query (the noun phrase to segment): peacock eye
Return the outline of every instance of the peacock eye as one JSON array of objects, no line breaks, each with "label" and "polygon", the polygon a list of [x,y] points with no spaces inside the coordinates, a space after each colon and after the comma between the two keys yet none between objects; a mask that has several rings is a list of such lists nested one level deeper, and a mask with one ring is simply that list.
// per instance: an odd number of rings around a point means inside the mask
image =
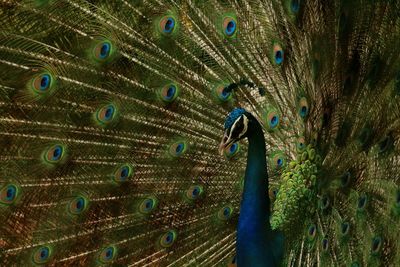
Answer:
[{"label": "peacock eye", "polygon": [[297,139],[296,146],[297,152],[301,153],[302,152],[306,149],[305,140],[305,138],[304,137],[300,137]]},{"label": "peacock eye", "polygon": [[265,118],[267,129],[270,131],[274,131],[277,129],[278,129],[280,122],[280,115],[275,110],[271,110],[267,112]]},{"label": "peacock eye", "polygon": [[357,209],[360,211],[364,210],[367,204],[367,200],[368,200],[366,195],[364,194],[363,194],[358,198],[357,205]]},{"label": "peacock eye", "polygon": [[177,98],[178,94],[178,88],[176,84],[168,84],[162,88],[160,92],[161,98],[163,101],[168,103],[172,102]]},{"label": "peacock eye", "polygon": [[104,263],[108,263],[115,259],[116,258],[116,254],[117,250],[116,247],[112,246],[107,247],[103,248],[101,252],[100,253],[99,258],[100,262]]},{"label": "peacock eye", "polygon": [[326,210],[330,205],[330,199],[328,195],[323,195],[321,199],[320,200],[320,207],[322,210]]},{"label": "peacock eye", "polygon": [[275,43],[273,46],[273,59],[275,64],[278,65],[282,64],[284,60],[284,52],[282,47],[279,43]]},{"label": "peacock eye", "polygon": [[172,246],[176,239],[177,235],[177,233],[175,231],[171,230],[169,230],[160,237],[159,243],[161,246],[162,247],[167,248]]},{"label": "peacock eye", "polygon": [[88,200],[85,198],[81,196],[79,196],[70,201],[70,202],[68,206],[68,211],[73,215],[78,215],[82,213],[86,210],[88,204]]},{"label": "peacock eye", "polygon": [[109,58],[112,52],[112,45],[110,41],[103,41],[96,44],[93,51],[94,58],[100,61],[103,61]]},{"label": "peacock eye", "polygon": [[308,237],[311,241],[312,240],[315,238],[317,231],[316,226],[313,224],[309,226],[307,232]]},{"label": "peacock eye", "polygon": [[327,238],[323,238],[321,242],[322,247],[323,251],[327,251],[329,248],[329,240]]},{"label": "peacock eye", "polygon": [[170,34],[174,31],[175,27],[175,20],[173,17],[169,16],[164,16],[160,21],[159,25],[160,31],[164,34]]},{"label": "peacock eye", "polygon": [[239,149],[240,147],[238,143],[234,143],[224,149],[224,153],[225,157],[227,157],[229,159],[235,156],[239,151]]},{"label": "peacock eye", "polygon": [[187,146],[186,142],[182,141],[172,144],[169,148],[169,154],[173,157],[177,157],[181,156],[186,152],[187,148]]},{"label": "peacock eye", "polygon": [[278,170],[282,168],[286,163],[286,161],[285,157],[283,153],[279,151],[275,152],[274,152],[270,158],[272,168],[276,170]]},{"label": "peacock eye", "polygon": [[52,251],[50,247],[46,246],[43,246],[34,251],[32,258],[33,258],[33,262],[36,264],[43,264],[49,261]]},{"label": "peacock eye", "polygon": [[103,106],[97,110],[96,115],[96,119],[99,123],[104,125],[110,123],[115,117],[116,109],[114,105],[113,104],[110,104]]},{"label": "peacock eye", "polygon": [[191,200],[195,200],[201,197],[203,193],[203,187],[199,185],[193,185],[195,186],[190,186],[189,189],[186,190],[186,194],[185,195],[187,199]]},{"label": "peacock eye", "polygon": [[343,235],[347,235],[349,232],[350,228],[350,224],[347,222],[342,222],[340,228],[341,234]]},{"label": "peacock eye", "polygon": [[340,179],[341,181],[341,187],[344,188],[348,186],[350,184],[351,180],[351,173],[348,171],[346,172],[342,175]]},{"label": "peacock eye", "polygon": [[372,254],[376,254],[375,255],[379,253],[381,249],[383,241],[381,237],[377,236],[373,238],[371,242],[371,250]]},{"label": "peacock eye", "polygon": [[48,73],[43,73],[45,74],[41,74],[34,77],[32,81],[33,89],[36,92],[40,94],[44,93],[48,91],[52,85],[52,76]]},{"label": "peacock eye", "polygon": [[298,113],[302,119],[306,118],[309,112],[309,107],[307,98],[303,97],[298,101]]},{"label": "peacock eye", "polygon": [[237,23],[235,19],[231,17],[228,16],[223,19],[223,27],[225,36],[230,37],[234,36],[235,32],[236,34],[237,27]]},{"label": "peacock eye", "polygon": [[2,204],[9,205],[13,203],[14,203],[18,196],[19,191],[17,186],[13,184],[9,184],[5,186],[0,190],[0,203]]},{"label": "peacock eye", "polygon": [[149,196],[142,200],[139,206],[139,212],[143,214],[148,214],[152,212],[157,206],[158,202],[156,198],[152,196]]},{"label": "peacock eye", "polygon": [[44,159],[47,163],[51,163],[54,164],[61,161],[63,159],[65,152],[65,148],[61,145],[54,145],[47,149],[44,153]]},{"label": "peacock eye", "polygon": [[226,102],[230,100],[232,97],[232,92],[227,92],[224,85],[220,85],[215,87],[214,86],[213,93],[217,98],[218,100],[222,102]]},{"label": "peacock eye", "polygon": [[117,182],[124,182],[129,179],[132,175],[132,167],[128,164],[126,164],[121,166],[115,171],[114,176],[114,181]]},{"label": "peacock eye", "polygon": [[387,136],[385,136],[378,144],[378,151],[379,153],[383,153],[387,151],[391,148],[393,144],[393,140],[391,136],[389,135]]},{"label": "peacock eye", "polygon": [[218,212],[218,219],[222,221],[224,221],[229,220],[232,216],[233,212],[233,208],[229,206],[224,206],[226,207],[222,207]]}]

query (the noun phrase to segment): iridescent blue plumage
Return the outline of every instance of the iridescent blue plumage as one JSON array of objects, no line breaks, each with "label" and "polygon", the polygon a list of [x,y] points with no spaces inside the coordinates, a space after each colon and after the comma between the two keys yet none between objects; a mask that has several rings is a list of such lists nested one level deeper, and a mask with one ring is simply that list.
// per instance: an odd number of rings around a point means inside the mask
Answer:
[{"label": "iridescent blue plumage", "polygon": [[[237,133],[236,128],[242,129],[246,129],[246,127],[239,125],[241,120],[240,116],[246,116],[248,121],[246,135],[248,139],[249,143],[247,163],[245,175],[245,181],[237,230],[237,245],[236,249],[237,259],[237,263],[239,267],[250,266],[279,266],[283,253],[283,236],[276,232],[272,231],[269,219],[271,214],[270,209],[270,201],[268,193],[268,180],[265,143],[262,127],[254,117],[241,108],[235,108],[228,116],[225,122],[225,127],[226,131]],[[237,132],[238,135],[231,138],[237,141],[243,137],[243,132]],[[229,139],[224,142],[230,143]],[[239,123],[235,124],[236,120]]]}]

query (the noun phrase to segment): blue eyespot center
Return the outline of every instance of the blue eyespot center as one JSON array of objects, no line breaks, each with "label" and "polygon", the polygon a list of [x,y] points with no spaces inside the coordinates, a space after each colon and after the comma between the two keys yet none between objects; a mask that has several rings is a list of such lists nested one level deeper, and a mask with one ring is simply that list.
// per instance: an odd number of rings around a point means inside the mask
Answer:
[{"label": "blue eyespot center", "polygon": [[341,185],[342,187],[346,187],[350,182],[350,174],[351,173],[347,172],[345,174],[341,176]]},{"label": "blue eyespot center", "polygon": [[176,149],[176,153],[181,153],[183,151],[184,145],[181,143],[177,145]]},{"label": "blue eyespot center", "polygon": [[11,201],[14,200],[14,199],[16,195],[17,188],[13,185],[9,185],[7,188],[6,195],[6,199],[7,201]]},{"label": "blue eyespot center", "polygon": [[229,96],[231,94],[226,90],[224,89],[226,88],[224,88],[221,93],[221,96],[225,98]]},{"label": "blue eyespot center", "polygon": [[312,236],[315,234],[315,229],[316,231],[315,225],[314,227],[313,225],[309,227],[308,233],[311,237]]},{"label": "blue eyespot center", "polygon": [[173,238],[173,234],[172,233],[168,233],[166,237],[166,242],[168,243],[172,242]]},{"label": "blue eyespot center", "polygon": [[194,196],[198,196],[200,192],[200,189],[196,187],[195,187],[192,192],[193,197]]},{"label": "blue eyespot center", "polygon": [[328,208],[329,204],[329,197],[327,196],[323,196],[322,200],[321,201],[322,207],[320,208],[324,209]]},{"label": "blue eyespot center", "polygon": [[272,117],[270,121],[271,125],[271,127],[275,127],[278,123],[278,118],[276,115]]},{"label": "blue eyespot center", "polygon": [[53,157],[52,160],[57,160],[61,157],[62,151],[62,147],[60,146],[56,146],[53,153]]},{"label": "blue eyespot center", "polygon": [[400,203],[400,191],[397,191],[396,194],[396,203],[399,207]]},{"label": "blue eyespot center", "polygon": [[230,153],[234,153],[236,150],[238,145],[235,143],[231,145],[230,148]]},{"label": "blue eyespot center", "polygon": [[40,259],[43,260],[44,260],[48,257],[49,253],[49,249],[46,247],[47,248],[42,248],[40,252]]},{"label": "blue eyespot center", "polygon": [[363,209],[366,205],[367,201],[367,197],[365,196],[361,196],[360,198],[359,196],[358,203],[358,209]]},{"label": "blue eyespot center", "polygon": [[233,20],[231,20],[227,23],[226,28],[226,34],[229,36],[233,35],[236,29],[236,22]]},{"label": "blue eyespot center", "polygon": [[111,46],[108,42],[106,42],[102,44],[100,50],[100,55],[99,55],[101,59],[105,59],[109,55]]},{"label": "blue eyespot center", "polygon": [[230,215],[230,208],[226,207],[225,209],[224,207],[223,214],[226,218],[227,217]]},{"label": "blue eyespot center", "polygon": [[280,50],[279,50],[275,52],[275,60],[277,64],[279,64],[283,62],[283,52]]},{"label": "blue eyespot center", "polygon": [[380,248],[381,243],[382,239],[379,237],[374,237],[372,241],[371,249],[373,252],[377,252]]},{"label": "blue eyespot center", "polygon": [[299,11],[300,7],[300,0],[292,0],[291,3],[291,10],[293,13],[297,13]]},{"label": "blue eyespot center", "polygon": [[324,238],[322,241],[322,246],[325,251],[326,249],[327,251],[328,247],[329,242],[327,238]]},{"label": "blue eyespot center", "polygon": [[84,201],[81,197],[76,203],[76,207],[79,211],[80,210],[83,208],[84,204]]},{"label": "blue eyespot center", "polygon": [[300,114],[303,118],[304,117],[307,115],[307,107],[306,106],[302,106],[301,109]]},{"label": "blue eyespot center", "polygon": [[106,253],[106,259],[108,260],[112,258],[113,254],[113,248],[107,248]]},{"label": "blue eyespot center", "polygon": [[279,190],[275,189],[272,191],[274,196],[276,197],[278,193],[278,191]]},{"label": "blue eyespot center", "polygon": [[40,82],[40,90],[43,91],[47,89],[48,89],[48,88],[50,84],[50,79],[51,79],[49,75],[47,74],[43,74],[45,75],[42,75]]},{"label": "blue eyespot center", "polygon": [[341,224],[341,230],[342,234],[346,234],[348,231],[349,227],[349,223],[345,222]]},{"label": "blue eyespot center", "polygon": [[106,120],[110,120],[112,118],[114,111],[114,107],[110,106],[106,109],[105,114],[105,115],[104,119]]},{"label": "blue eyespot center", "polygon": [[173,29],[175,24],[175,20],[172,18],[168,18],[165,23],[164,30],[164,32],[168,33],[172,32]]},{"label": "blue eyespot center", "polygon": [[122,168],[120,178],[122,179],[126,179],[128,176],[129,172],[129,168],[125,166],[125,167]]},{"label": "blue eyespot center", "polygon": [[280,166],[282,166],[283,162],[283,161],[280,157],[277,161],[277,165]]},{"label": "blue eyespot center", "polygon": [[168,88],[167,93],[167,98],[169,98],[169,99],[173,97],[175,95],[176,87],[173,85],[172,85]]},{"label": "blue eyespot center", "polygon": [[145,206],[147,211],[151,209],[152,207],[153,209],[153,201],[151,199],[147,199],[149,200],[146,200]]}]

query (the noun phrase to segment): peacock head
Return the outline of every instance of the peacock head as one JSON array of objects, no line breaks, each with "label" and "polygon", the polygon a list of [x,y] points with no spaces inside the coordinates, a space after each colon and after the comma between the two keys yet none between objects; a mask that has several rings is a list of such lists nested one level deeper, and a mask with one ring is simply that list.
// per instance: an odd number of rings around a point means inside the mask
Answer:
[{"label": "peacock head", "polygon": [[224,126],[224,135],[219,147],[219,151],[222,156],[225,148],[238,141],[246,137],[247,137],[249,130],[251,130],[251,125],[254,119],[254,117],[243,108],[236,108],[231,112],[230,112],[225,121]]}]

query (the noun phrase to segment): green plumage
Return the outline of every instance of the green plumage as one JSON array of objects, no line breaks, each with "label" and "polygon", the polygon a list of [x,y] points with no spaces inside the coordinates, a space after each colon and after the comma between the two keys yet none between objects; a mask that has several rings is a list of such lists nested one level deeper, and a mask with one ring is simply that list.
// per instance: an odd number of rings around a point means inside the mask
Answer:
[{"label": "green plumage", "polygon": [[[400,118],[400,2],[395,0],[321,1],[272,0],[180,1],[3,0],[0,4],[0,266],[226,266],[234,263],[236,232],[247,152],[247,142],[236,143],[218,155],[218,145],[222,137],[225,117],[234,107],[242,107],[255,116],[263,126],[266,140],[272,214],[271,225],[286,235],[284,266],[397,266],[400,261]],[[223,88],[236,83],[239,88],[227,94]]]}]

